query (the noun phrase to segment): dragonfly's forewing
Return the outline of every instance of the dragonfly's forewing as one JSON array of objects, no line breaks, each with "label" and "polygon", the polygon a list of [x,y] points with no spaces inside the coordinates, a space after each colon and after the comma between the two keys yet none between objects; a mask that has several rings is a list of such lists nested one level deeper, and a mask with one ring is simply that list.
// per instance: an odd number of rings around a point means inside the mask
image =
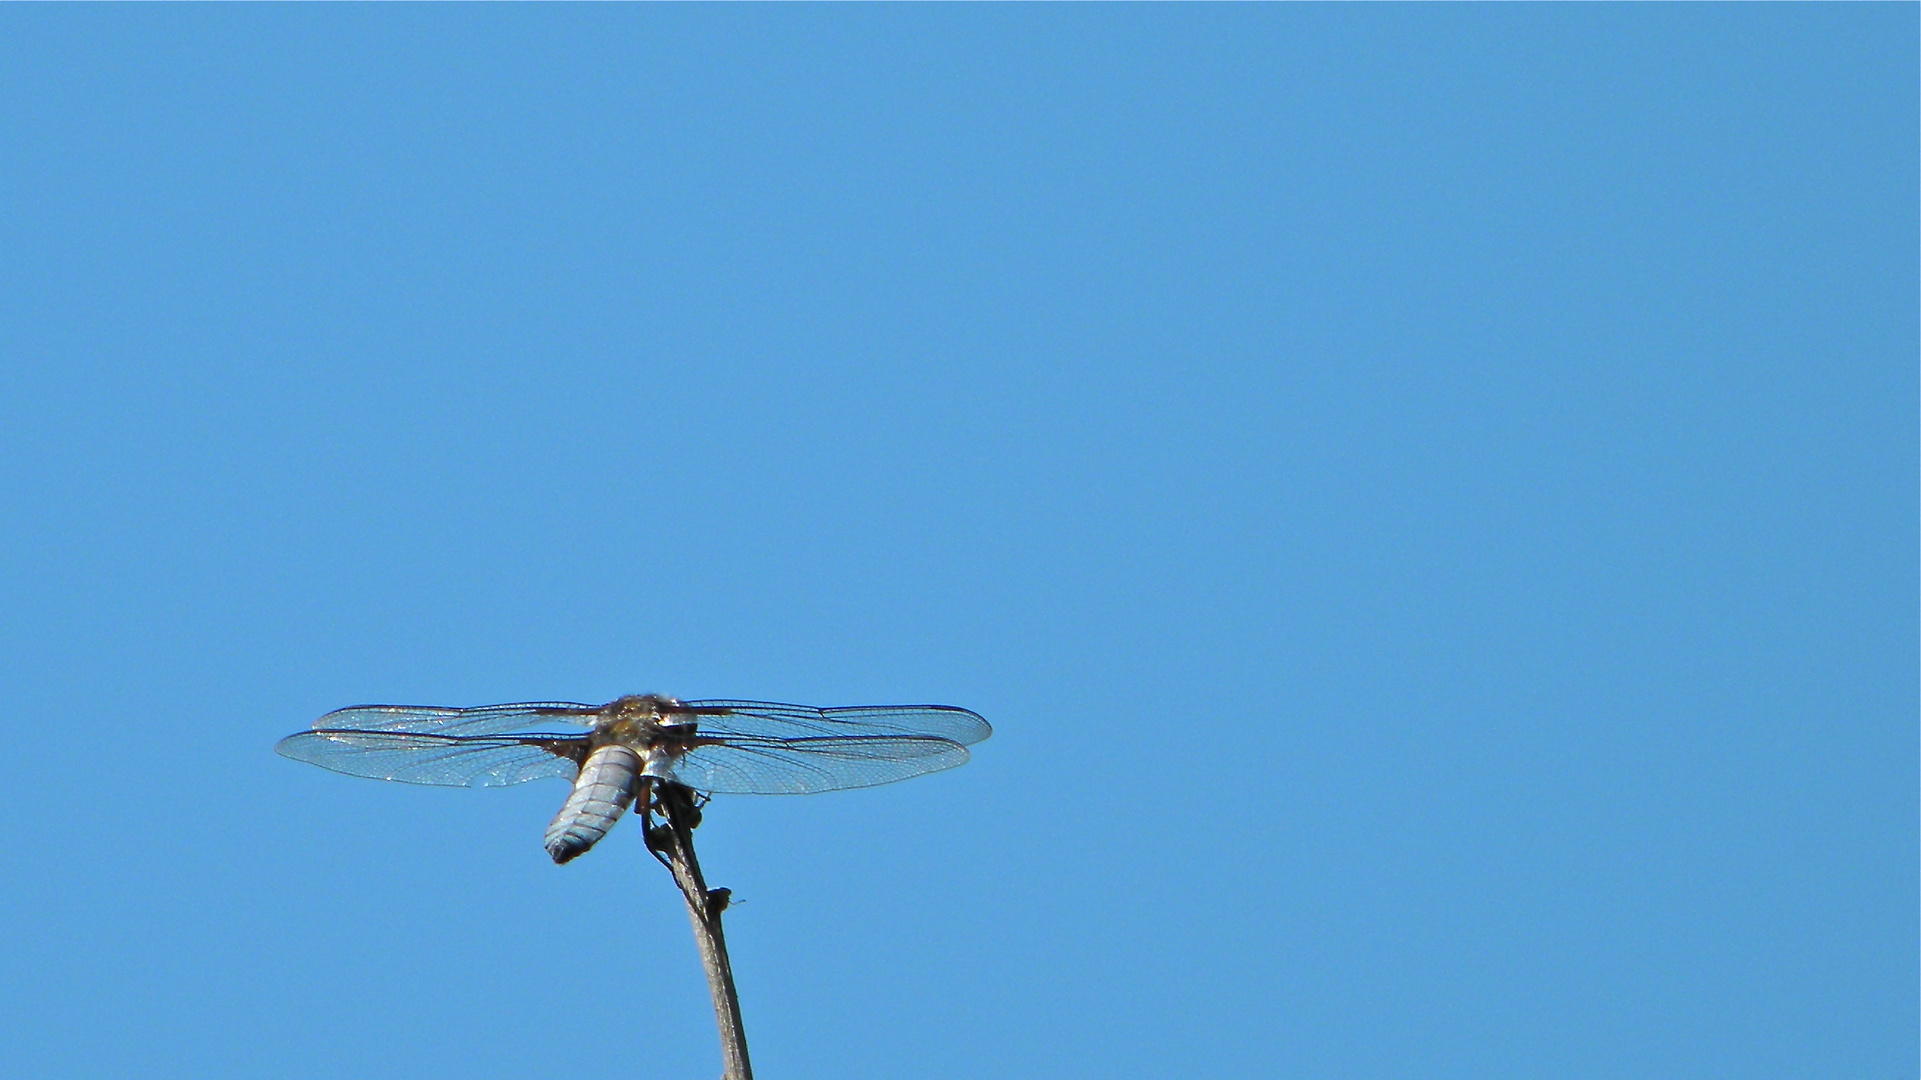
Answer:
[{"label": "dragonfly's forewing", "polygon": [[503,786],[554,775],[572,779],[587,748],[585,736],[546,729],[579,728],[594,721],[596,707],[574,703],[547,702],[500,705],[466,709],[382,705],[356,706],[331,712],[315,722],[314,729],[282,740],[275,749],[282,755],[346,774],[420,784],[448,786]]},{"label": "dragonfly's forewing", "polygon": [[688,720],[696,724],[699,745],[668,763],[663,772],[678,782],[706,792],[738,794],[798,794],[877,785],[958,766],[968,760],[966,746],[989,737],[992,728],[979,715],[960,708],[930,705],[870,706],[826,709],[772,702],[707,700],[680,703]]},{"label": "dragonfly's forewing", "polygon": [[993,733],[990,725],[979,715],[963,708],[934,705],[907,705],[822,708],[771,702],[721,700],[684,701],[680,706],[697,721],[702,734],[743,735],[780,739],[822,736],[933,736],[966,746],[980,742]]},{"label": "dragonfly's forewing", "polygon": [[347,730],[432,733],[442,735],[471,735],[550,730],[569,732],[595,723],[603,707],[567,702],[528,702],[464,708],[421,706],[371,705],[354,706],[332,711],[313,722],[314,730]]},{"label": "dragonfly's forewing", "polygon": [[675,758],[663,771],[669,779],[704,792],[731,794],[800,794],[872,786],[957,766],[968,760],[970,754],[962,744],[937,736],[806,736],[784,739],[728,734]]}]

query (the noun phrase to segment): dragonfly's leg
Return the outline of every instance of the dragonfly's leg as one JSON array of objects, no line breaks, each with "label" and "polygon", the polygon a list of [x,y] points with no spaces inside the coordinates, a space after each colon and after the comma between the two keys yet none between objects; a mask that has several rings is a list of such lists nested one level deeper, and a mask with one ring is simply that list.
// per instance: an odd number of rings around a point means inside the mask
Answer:
[{"label": "dragonfly's leg", "polygon": [[637,791],[634,805],[642,820],[644,841],[650,853],[663,865],[671,869],[671,852],[673,841],[671,831],[664,825],[654,825],[653,816],[658,807],[658,796],[651,777],[639,776],[637,780]]}]

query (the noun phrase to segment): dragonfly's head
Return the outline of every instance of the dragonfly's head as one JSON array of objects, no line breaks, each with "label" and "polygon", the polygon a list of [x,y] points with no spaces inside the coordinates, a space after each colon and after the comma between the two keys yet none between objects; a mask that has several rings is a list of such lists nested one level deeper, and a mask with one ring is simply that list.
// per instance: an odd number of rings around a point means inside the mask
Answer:
[{"label": "dragonfly's head", "polygon": [[681,709],[680,701],[671,697],[654,694],[636,694],[621,697],[605,706],[602,711],[610,718],[630,718],[636,720],[651,720],[659,724],[663,715]]}]

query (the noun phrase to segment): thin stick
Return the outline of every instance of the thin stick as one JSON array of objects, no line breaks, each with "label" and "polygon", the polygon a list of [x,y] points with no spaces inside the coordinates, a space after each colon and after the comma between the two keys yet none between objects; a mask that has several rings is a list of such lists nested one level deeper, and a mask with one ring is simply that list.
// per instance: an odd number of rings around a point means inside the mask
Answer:
[{"label": "thin stick", "polygon": [[[651,795],[643,790],[641,802],[645,816],[647,845],[657,859],[669,868],[684,897],[714,1004],[725,1070],[722,1080],[752,1080],[740,1009],[721,924],[721,916],[730,901],[729,889],[707,889],[694,851],[692,835],[702,816],[693,791],[683,785],[653,780]],[[665,824],[651,827],[651,813],[660,812]]]}]

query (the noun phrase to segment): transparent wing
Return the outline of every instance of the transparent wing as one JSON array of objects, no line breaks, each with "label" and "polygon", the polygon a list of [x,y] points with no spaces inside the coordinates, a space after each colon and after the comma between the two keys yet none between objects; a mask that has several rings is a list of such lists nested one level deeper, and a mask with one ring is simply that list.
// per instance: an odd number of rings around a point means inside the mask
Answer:
[{"label": "transparent wing", "polygon": [[[832,735],[785,738],[733,735],[687,752],[665,769],[671,779],[703,792],[734,794],[800,794],[877,785],[958,766],[970,758],[967,749],[955,740],[929,735]],[[710,729],[703,718],[700,730],[705,737]]]},{"label": "transparent wing", "polygon": [[532,731],[544,728],[574,728],[593,725],[601,707],[569,702],[530,702],[463,708],[421,706],[359,705],[328,712],[313,724],[314,730],[341,730],[432,733],[447,735],[474,735]]},{"label": "transparent wing", "polygon": [[[276,744],[278,754],[345,774],[419,784],[447,786],[503,786],[551,776],[573,779],[587,750],[587,737],[530,733],[470,735],[391,731],[332,729],[298,733]],[[477,712],[483,710],[437,710],[441,712]]]},{"label": "transparent wing", "polygon": [[692,716],[702,734],[783,739],[860,736],[934,737],[964,746],[977,743],[991,736],[992,728],[980,715],[959,707],[932,705],[905,705],[822,708],[770,702],[721,700],[683,701],[681,711]]}]

